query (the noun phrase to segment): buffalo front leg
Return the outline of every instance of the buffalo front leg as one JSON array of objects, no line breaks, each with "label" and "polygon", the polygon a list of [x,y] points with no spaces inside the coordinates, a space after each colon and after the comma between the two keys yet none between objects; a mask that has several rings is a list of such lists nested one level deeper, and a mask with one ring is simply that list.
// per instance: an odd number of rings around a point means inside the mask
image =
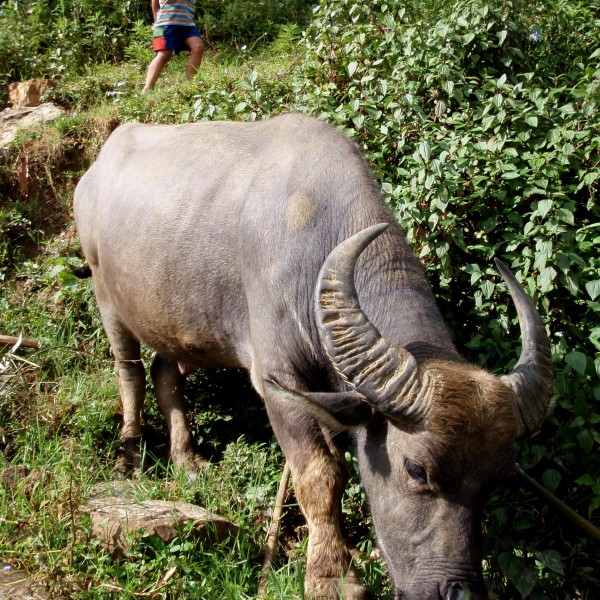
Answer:
[{"label": "buffalo front leg", "polygon": [[206,462],[194,449],[193,441],[184,410],[184,396],[185,376],[181,374],[178,363],[157,354],[154,358],[151,368],[151,374],[159,407],[167,422],[170,439],[170,456],[173,464],[184,469],[189,477],[194,479],[198,470],[205,466]]},{"label": "buffalo front leg", "polygon": [[351,563],[351,557],[341,532],[341,500],[346,480],[346,469],[343,456],[330,437],[314,420],[293,408],[295,403],[291,394],[266,384],[264,389],[266,406],[274,432],[290,466],[296,496],[308,527],[308,543],[305,588],[309,598],[329,599],[362,600],[368,597],[366,590],[360,583],[357,573]]}]

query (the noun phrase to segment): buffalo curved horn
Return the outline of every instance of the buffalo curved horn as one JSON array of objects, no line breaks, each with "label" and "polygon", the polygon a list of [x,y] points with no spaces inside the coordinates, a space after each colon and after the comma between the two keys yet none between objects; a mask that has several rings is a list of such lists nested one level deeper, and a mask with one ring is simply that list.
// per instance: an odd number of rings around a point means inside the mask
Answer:
[{"label": "buffalo curved horn", "polygon": [[408,351],[394,346],[385,340],[360,307],[354,281],[355,265],[360,255],[371,242],[387,229],[389,223],[382,223],[365,229],[349,238],[334,248],[325,261],[319,274],[315,294],[315,314],[321,340],[324,348],[338,374],[354,389],[360,393],[373,408],[385,415],[415,423],[421,421],[427,413],[430,402],[430,387],[427,371],[419,367],[415,359]]},{"label": "buffalo curved horn", "polygon": [[552,373],[550,343],[540,316],[531,299],[506,265],[500,259],[495,259],[496,265],[506,284],[517,309],[522,341],[522,352],[516,365],[510,373],[501,378],[512,389],[515,396],[515,411],[517,422],[517,433],[518,437],[533,433],[538,429],[544,419],[550,402],[552,387]]}]

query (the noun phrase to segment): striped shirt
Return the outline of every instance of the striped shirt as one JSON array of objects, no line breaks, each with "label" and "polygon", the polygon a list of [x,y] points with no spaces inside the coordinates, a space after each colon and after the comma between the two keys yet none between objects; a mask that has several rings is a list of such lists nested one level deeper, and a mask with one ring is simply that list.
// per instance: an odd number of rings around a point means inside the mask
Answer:
[{"label": "striped shirt", "polygon": [[174,25],[195,26],[194,17],[195,13],[194,0],[159,0],[160,7],[157,15],[156,26]]}]

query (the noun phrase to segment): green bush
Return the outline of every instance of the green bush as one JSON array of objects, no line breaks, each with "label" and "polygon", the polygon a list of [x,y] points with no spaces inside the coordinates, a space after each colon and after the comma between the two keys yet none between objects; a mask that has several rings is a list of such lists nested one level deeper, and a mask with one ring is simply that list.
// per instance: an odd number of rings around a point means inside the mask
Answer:
[{"label": "green bush", "polygon": [[54,77],[68,73],[80,73],[87,66],[105,61],[118,61],[123,59],[125,50],[133,33],[137,32],[136,25],[139,21],[151,22],[149,3],[126,0],[109,0],[99,3],[92,0],[68,0],[58,3],[47,0],[15,0],[0,2],[0,87],[3,91],[8,82],[24,80],[34,77]]},{"label": "green bush", "polygon": [[313,3],[309,0],[205,0],[196,3],[201,28],[209,42],[219,42],[237,46],[251,48],[259,42],[268,42],[274,40],[281,26],[287,23],[306,23],[310,15],[310,10]]},{"label": "green bush", "polygon": [[[518,355],[516,315],[509,305],[506,290],[493,266],[494,255],[506,260],[534,297],[550,333],[555,373],[554,392],[555,409],[536,438],[525,443],[519,460],[530,473],[596,523],[600,516],[600,384],[600,326],[598,318],[600,291],[600,210],[596,199],[600,167],[599,77],[600,73],[600,25],[594,0],[571,2],[461,0],[450,4],[376,0],[368,3],[337,0],[320,3],[306,38],[308,54],[298,86],[300,107],[342,127],[366,151],[385,194],[424,264],[459,348],[472,360],[490,368],[510,369]],[[555,517],[547,520],[513,482],[491,505],[487,525],[489,582],[504,597],[572,597],[598,588],[598,577],[590,568],[599,556],[567,527],[561,531]]]}]

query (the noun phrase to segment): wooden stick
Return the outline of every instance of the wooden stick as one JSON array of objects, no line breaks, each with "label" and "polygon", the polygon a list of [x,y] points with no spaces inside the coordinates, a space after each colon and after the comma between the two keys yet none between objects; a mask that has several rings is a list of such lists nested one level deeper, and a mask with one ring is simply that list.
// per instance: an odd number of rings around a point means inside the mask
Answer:
[{"label": "wooden stick", "polygon": [[267,581],[278,540],[279,529],[287,493],[287,489],[290,475],[290,468],[288,462],[286,461],[281,478],[274,508],[272,521],[267,538],[265,551],[258,590],[258,599],[261,600],[265,597]]},{"label": "wooden stick", "polygon": [[582,530],[586,534],[597,542],[600,542],[600,530],[589,521],[580,515],[572,509],[523,471],[519,464],[515,464],[513,470],[534,492],[551,506],[558,512]]},{"label": "wooden stick", "polygon": [[[13,346],[19,341],[19,337],[0,335],[0,345],[5,346]],[[39,348],[39,343],[37,340],[28,338],[21,338],[20,346],[32,348]]]}]

